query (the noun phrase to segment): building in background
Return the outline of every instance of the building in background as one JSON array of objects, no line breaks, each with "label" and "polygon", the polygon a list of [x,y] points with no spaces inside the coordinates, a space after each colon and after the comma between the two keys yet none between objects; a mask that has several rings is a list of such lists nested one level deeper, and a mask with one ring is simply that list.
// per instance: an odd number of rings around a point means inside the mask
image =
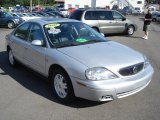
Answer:
[{"label": "building in background", "polygon": [[96,5],[95,6],[99,8],[106,8],[106,6],[109,6],[111,8],[115,5],[116,5],[121,9],[122,9],[127,6],[129,6],[134,9],[136,7],[138,7],[143,8],[145,4],[145,0],[64,0],[64,3],[65,9],[72,8],[84,8],[93,7],[91,6],[95,4],[92,2],[96,1]]}]

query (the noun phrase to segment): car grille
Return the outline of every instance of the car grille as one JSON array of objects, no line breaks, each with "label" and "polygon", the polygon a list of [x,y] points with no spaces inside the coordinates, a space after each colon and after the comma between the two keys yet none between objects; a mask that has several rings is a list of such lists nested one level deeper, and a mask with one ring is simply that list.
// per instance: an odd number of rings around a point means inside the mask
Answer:
[{"label": "car grille", "polygon": [[140,63],[135,65],[130,66],[120,69],[119,73],[123,76],[127,76],[136,74],[142,70],[144,65],[144,63]]}]

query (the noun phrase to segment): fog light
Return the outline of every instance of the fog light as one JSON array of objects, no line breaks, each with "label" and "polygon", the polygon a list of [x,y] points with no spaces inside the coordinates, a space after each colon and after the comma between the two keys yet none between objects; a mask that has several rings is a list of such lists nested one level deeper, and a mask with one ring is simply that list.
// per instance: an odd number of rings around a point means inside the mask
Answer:
[{"label": "fog light", "polygon": [[105,95],[107,96],[102,96],[100,99],[100,101],[109,101],[113,100],[113,97],[109,95]]}]

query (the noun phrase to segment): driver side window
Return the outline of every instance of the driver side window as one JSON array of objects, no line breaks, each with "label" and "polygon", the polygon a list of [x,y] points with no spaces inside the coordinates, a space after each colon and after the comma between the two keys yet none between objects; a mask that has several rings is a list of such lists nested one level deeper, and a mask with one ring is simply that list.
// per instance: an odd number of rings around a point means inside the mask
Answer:
[{"label": "driver side window", "polygon": [[43,32],[40,26],[36,24],[32,24],[29,35],[29,42],[32,42],[34,40],[40,40],[44,42],[45,38],[43,34]]},{"label": "driver side window", "polygon": [[4,12],[2,12],[1,14],[0,12],[0,17],[2,17],[2,18],[6,16]]}]

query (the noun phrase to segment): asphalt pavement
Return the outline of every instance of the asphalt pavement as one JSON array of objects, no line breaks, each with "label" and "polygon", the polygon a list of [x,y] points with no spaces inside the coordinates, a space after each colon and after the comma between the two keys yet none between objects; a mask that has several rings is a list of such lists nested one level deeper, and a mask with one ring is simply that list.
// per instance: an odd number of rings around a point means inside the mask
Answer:
[{"label": "asphalt pavement", "polygon": [[107,39],[113,40],[128,46],[146,55],[149,59],[153,67],[155,72],[152,80],[150,84],[143,90],[138,93],[128,97],[109,102],[102,103],[90,101],[82,99],[78,99],[74,102],[70,104],[66,105],[60,103],[53,97],[50,84],[36,74],[22,66],[15,69],[9,66],[7,58],[7,54],[5,48],[5,35],[13,30],[6,28],[0,28],[0,120],[160,120],[160,23],[152,23],[149,33],[149,39],[147,40],[142,39],[144,34],[142,30],[143,24],[143,20],[141,17],[133,16],[128,17],[133,20],[138,26],[138,29],[133,36],[117,35],[111,35],[107,36]]}]

